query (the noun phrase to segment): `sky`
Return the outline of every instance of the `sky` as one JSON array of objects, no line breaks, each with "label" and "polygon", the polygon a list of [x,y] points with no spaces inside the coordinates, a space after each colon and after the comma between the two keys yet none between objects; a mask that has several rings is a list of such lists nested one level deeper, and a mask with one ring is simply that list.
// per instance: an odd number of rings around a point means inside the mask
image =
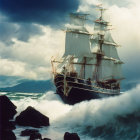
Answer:
[{"label": "sky", "polygon": [[[123,72],[127,82],[140,82],[140,67],[139,63],[140,59],[140,28],[139,30],[140,22],[140,0],[117,0],[75,0],[34,0],[11,0],[13,1],[5,0],[0,0],[0,76],[14,76],[21,77],[27,79],[42,80],[46,80],[51,78],[51,63],[50,63],[52,56],[56,56],[55,57],[63,55],[65,42],[65,34],[63,30],[68,22],[68,17],[69,13],[74,12],[82,12],[90,14],[89,18],[93,20],[98,17],[98,12],[94,6],[102,2],[104,6],[108,9],[105,14],[106,19],[112,23],[113,30],[111,30],[114,40],[122,47],[118,48],[120,57],[124,62],[123,68]],[[93,29],[93,25],[89,24],[91,25],[87,25],[88,29]]]}]

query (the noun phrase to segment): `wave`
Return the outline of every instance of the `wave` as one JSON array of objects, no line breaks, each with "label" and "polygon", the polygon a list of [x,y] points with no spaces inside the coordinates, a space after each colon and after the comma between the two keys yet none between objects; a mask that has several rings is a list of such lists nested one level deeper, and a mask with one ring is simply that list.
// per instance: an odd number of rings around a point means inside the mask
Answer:
[{"label": "wave", "polygon": [[47,130],[42,128],[41,131],[44,136],[50,136],[53,140],[57,140],[62,139],[64,132],[68,131],[73,132],[77,132],[83,140],[88,140],[92,139],[99,140],[109,140],[107,139],[114,140],[139,140],[140,138],[140,84],[137,87],[131,90],[125,92],[119,96],[106,98],[102,99],[87,101],[82,102],[74,105],[70,105],[64,104],[58,95],[53,93],[53,91],[48,92],[44,95],[38,99],[25,98],[18,101],[13,101],[18,107],[18,111],[19,113],[23,110],[29,105],[34,107],[41,112],[50,118],[51,126]]}]

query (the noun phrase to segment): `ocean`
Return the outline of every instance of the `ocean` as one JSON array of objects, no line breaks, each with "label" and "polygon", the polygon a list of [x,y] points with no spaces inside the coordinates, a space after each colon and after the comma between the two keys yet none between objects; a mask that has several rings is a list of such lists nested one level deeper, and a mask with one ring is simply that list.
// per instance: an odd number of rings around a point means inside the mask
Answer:
[{"label": "ocean", "polygon": [[[98,99],[94,100],[86,101],[73,105],[65,104],[57,94],[54,94],[54,91],[49,91],[45,93],[12,93],[2,92],[1,94],[7,95],[10,99],[17,107],[17,113],[15,117],[22,111],[29,106],[33,107],[45,115],[49,117],[50,121],[50,127],[45,127],[39,128],[39,132],[41,133],[43,138],[47,137],[53,140],[63,140],[64,132],[69,132],[78,133],[81,140],[140,140],[140,84],[137,87],[123,93],[119,96],[106,98],[107,99]],[[17,140],[28,140],[28,137],[21,137],[19,133],[27,128],[33,128],[31,127],[26,127],[16,126],[14,133],[16,134]]]}]

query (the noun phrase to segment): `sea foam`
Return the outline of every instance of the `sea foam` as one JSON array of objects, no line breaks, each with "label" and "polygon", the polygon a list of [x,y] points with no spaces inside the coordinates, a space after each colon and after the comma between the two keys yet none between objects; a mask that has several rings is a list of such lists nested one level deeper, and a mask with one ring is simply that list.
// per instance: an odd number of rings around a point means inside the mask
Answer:
[{"label": "sea foam", "polygon": [[[13,101],[17,106],[18,114],[28,106],[33,106],[42,113],[50,118],[50,127],[46,128],[46,127],[39,129],[44,137],[49,137],[55,140],[62,140],[63,136],[66,131],[77,132],[80,136],[82,140],[99,139],[112,139],[114,140],[119,138],[131,140],[140,138],[140,128],[137,124],[139,120],[135,118],[139,118],[140,105],[140,85],[129,91],[124,92],[122,95],[118,96],[101,99],[86,101],[73,105],[68,105],[63,103],[61,99],[58,95],[53,93],[53,91],[48,92],[38,99],[34,99],[28,98],[20,99],[20,101]],[[134,132],[132,125],[138,130]],[[124,123],[127,119],[127,124]]]}]

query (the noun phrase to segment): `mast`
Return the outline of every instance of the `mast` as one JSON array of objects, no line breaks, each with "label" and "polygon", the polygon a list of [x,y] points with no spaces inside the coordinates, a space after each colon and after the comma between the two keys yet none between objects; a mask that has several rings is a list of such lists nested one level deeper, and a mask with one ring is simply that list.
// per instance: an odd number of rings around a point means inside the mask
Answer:
[{"label": "mast", "polygon": [[[59,66],[58,64],[58,69],[63,69],[61,68],[65,66],[68,70],[67,73],[76,72],[79,78],[87,79],[89,78],[97,83],[113,79],[115,79],[120,82],[120,79],[122,79],[121,66],[123,63],[120,59],[117,52],[117,46],[118,46],[113,39],[111,35],[110,31],[108,27],[110,26],[108,22],[104,20],[103,13],[106,9],[102,8],[104,7],[99,6],[100,14],[99,18],[95,20],[94,33],[93,35],[89,34],[89,33],[84,26],[87,14],[71,14],[70,16],[71,20],[71,24],[67,27],[66,33],[65,44],[65,50],[62,61]],[[94,49],[97,47],[97,48],[96,52]]]},{"label": "mast", "polygon": [[99,44],[98,49],[96,56],[97,61],[96,66],[94,73],[94,77],[96,81],[99,81],[100,70],[99,67],[101,64],[101,62],[103,54],[102,50],[102,46],[104,42],[104,35],[103,30],[104,32],[103,27],[107,28],[105,27],[108,25],[107,22],[106,23],[103,19],[103,12],[106,10],[102,7],[98,6],[100,11],[100,15],[99,19],[95,20],[95,26],[98,26],[99,24],[99,28],[95,27],[95,30],[98,30],[97,36],[98,38],[98,46]]},{"label": "mast", "polygon": [[84,70],[84,80],[85,78],[85,74],[86,70],[85,72],[86,64],[86,57],[84,57],[84,61],[83,59],[84,63],[84,66],[83,64]]},{"label": "mast", "polygon": [[[90,41],[90,37],[91,35],[86,29],[84,25],[87,18],[86,19],[87,14],[71,13],[73,14],[70,14],[71,23],[67,28],[66,32],[65,45],[65,52],[63,56],[63,58],[67,58],[69,56],[73,57],[73,63],[71,60],[70,63],[71,67],[73,67],[73,72],[74,70],[75,69],[78,74],[80,78],[86,78],[87,57],[92,57],[93,55],[91,51]],[[90,63],[89,63],[88,65],[94,65]]]},{"label": "mast", "polygon": [[113,79],[122,79],[121,68],[121,64],[123,64],[123,63],[120,59],[117,52],[117,49],[116,49],[118,45],[115,43],[111,35],[110,30],[108,27],[110,26],[109,23],[110,22],[105,21],[103,17],[103,12],[107,9],[104,9],[100,4],[98,7],[100,11],[100,16],[99,18],[95,20],[95,24],[94,29],[95,32],[91,40],[91,47],[93,47],[97,46],[98,48],[96,52],[96,66],[93,74],[93,78],[94,78],[96,82]]},{"label": "mast", "polygon": [[[67,26],[65,42],[65,51],[63,57],[64,60],[63,61],[64,63],[59,65],[58,67],[66,66],[66,64],[70,72],[77,72],[79,78],[81,78],[88,79],[88,78],[92,79],[93,75],[93,72],[95,68],[96,60],[96,56],[91,50],[91,45],[90,41],[91,35],[86,29],[84,25],[86,18],[87,14],[78,14],[73,13],[75,14],[70,14],[71,24]],[[69,63],[68,65],[65,63]],[[72,58],[74,59],[71,59]],[[71,61],[72,60],[74,61]]]}]

